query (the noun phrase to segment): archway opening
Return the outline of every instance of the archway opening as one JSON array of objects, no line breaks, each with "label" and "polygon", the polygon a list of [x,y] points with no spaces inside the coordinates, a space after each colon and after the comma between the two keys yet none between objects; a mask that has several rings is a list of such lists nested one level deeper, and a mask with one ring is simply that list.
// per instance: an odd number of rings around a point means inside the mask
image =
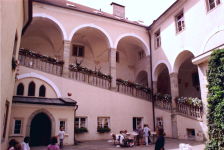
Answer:
[{"label": "archway opening", "polygon": [[33,146],[39,146],[43,145],[45,146],[49,144],[50,143],[51,133],[51,122],[49,118],[46,114],[42,113],[40,113],[36,115],[32,120],[30,128],[30,145]]},{"label": "archway opening", "polygon": [[21,40],[21,42],[20,47],[31,50],[31,51],[38,52],[42,53],[49,56],[57,58],[61,60],[63,55],[63,34],[60,27],[53,21],[47,18],[38,17],[34,17],[31,23],[27,29]]},{"label": "archway opening", "polygon": [[141,71],[138,75],[135,82],[144,86],[147,86],[148,88],[148,75],[146,71]]},{"label": "archway opening", "polygon": [[198,71],[198,67],[192,63],[191,58],[189,58],[185,60],[181,65],[178,72],[179,96],[188,97],[194,97],[192,98],[199,97],[197,98],[201,99],[200,85]]},{"label": "archway opening", "polygon": [[117,78],[121,78],[124,80],[126,80],[135,81],[136,77],[134,74],[142,70],[146,70],[147,68],[147,66],[141,64],[147,64],[146,54],[147,48],[145,44],[139,39],[136,37],[132,36],[128,35],[130,36],[126,36],[120,39],[117,45],[117,52],[119,53],[118,57],[120,58],[116,59],[120,61],[116,63],[116,72]]},{"label": "archway opening", "polygon": [[108,38],[101,30],[94,27],[83,27],[76,31],[72,37],[71,42],[71,49],[69,63],[73,64],[80,63],[81,63],[81,66],[86,67],[93,70],[100,70],[102,73],[109,74],[109,63],[108,52],[108,48],[110,48],[109,40]]}]

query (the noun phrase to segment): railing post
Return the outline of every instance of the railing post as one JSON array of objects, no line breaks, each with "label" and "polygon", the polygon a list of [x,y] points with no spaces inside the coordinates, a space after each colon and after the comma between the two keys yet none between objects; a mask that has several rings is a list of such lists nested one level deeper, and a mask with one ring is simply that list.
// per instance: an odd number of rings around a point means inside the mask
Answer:
[{"label": "railing post", "polygon": [[133,87],[133,96],[136,97],[136,89],[137,88]]},{"label": "railing post", "polygon": [[91,74],[89,74],[88,79],[88,83],[92,85],[93,77]]}]

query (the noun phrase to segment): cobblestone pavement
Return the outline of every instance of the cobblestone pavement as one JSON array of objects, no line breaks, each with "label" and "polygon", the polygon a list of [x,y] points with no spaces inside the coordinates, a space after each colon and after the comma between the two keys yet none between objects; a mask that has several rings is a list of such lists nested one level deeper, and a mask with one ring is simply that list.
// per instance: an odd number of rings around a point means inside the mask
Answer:
[{"label": "cobblestone pavement", "polygon": [[[76,146],[66,146],[65,145],[64,150],[129,150],[127,149],[133,150],[131,149],[138,150],[154,150],[155,146],[155,144],[153,144],[149,146],[139,147],[141,146],[127,147],[123,148],[123,147],[118,148],[112,143],[108,142],[108,140],[103,140],[99,141],[84,141],[78,145]],[[202,142],[191,141],[187,140],[173,139],[169,138],[165,138],[165,150],[179,150],[179,144],[182,143],[188,144],[192,145],[192,150],[202,150],[205,148],[205,144]],[[41,146],[37,147],[31,147],[31,150],[45,150],[48,148],[45,146]]]}]

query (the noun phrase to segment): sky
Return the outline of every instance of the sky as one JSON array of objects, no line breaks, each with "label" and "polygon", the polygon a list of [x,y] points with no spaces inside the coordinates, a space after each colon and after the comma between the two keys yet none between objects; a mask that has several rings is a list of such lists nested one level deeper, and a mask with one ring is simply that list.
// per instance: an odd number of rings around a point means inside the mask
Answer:
[{"label": "sky", "polygon": [[113,14],[113,8],[110,4],[112,3],[110,2],[114,2],[122,5],[125,6],[125,17],[132,21],[137,21],[139,20],[145,22],[142,24],[149,25],[155,20],[168,8],[177,0],[68,0],[82,5],[83,5],[96,9],[109,13]]}]

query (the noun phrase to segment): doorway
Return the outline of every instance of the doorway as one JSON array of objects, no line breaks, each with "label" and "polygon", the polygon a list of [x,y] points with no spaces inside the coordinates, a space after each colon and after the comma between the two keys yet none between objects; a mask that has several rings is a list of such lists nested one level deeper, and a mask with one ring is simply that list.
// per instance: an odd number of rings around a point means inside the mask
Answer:
[{"label": "doorway", "polygon": [[49,144],[50,144],[51,132],[51,122],[49,118],[46,114],[42,113],[38,113],[33,119],[31,123],[30,130],[30,146],[45,146]]}]

